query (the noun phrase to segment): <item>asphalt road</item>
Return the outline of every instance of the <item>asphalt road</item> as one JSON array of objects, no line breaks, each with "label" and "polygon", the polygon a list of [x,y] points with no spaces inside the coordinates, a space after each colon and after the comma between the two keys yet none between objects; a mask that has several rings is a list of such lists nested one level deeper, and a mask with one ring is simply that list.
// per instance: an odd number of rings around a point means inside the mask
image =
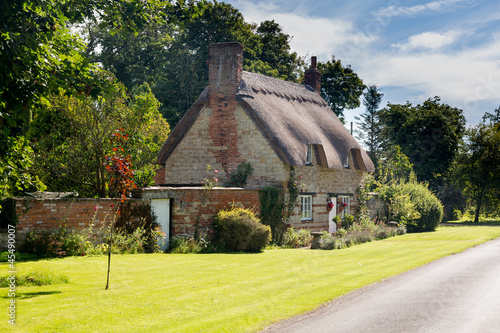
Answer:
[{"label": "asphalt road", "polygon": [[285,320],[267,328],[262,332],[315,332],[368,332],[373,333],[382,332],[386,333],[391,332],[500,332],[500,238],[456,254],[443,258],[400,275],[366,287],[341,297],[311,312]]}]

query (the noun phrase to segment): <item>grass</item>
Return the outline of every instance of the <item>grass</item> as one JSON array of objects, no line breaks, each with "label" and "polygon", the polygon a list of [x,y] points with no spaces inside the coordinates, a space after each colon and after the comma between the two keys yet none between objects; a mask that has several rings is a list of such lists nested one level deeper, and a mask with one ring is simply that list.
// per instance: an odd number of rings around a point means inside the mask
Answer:
[{"label": "grass", "polygon": [[471,219],[460,219],[462,220],[450,221],[445,222],[446,224],[451,225],[455,225],[459,226],[463,225],[474,226],[500,226],[500,220],[498,219],[480,219],[477,223],[475,222]]},{"label": "grass", "polygon": [[[0,323],[0,331],[31,332],[83,332],[87,331],[116,332],[250,332],[259,330],[276,321],[311,310],[326,302],[361,287],[414,268],[444,256],[449,255],[500,236],[500,227],[439,227],[437,232],[405,235],[334,251],[294,249],[286,250],[269,250],[259,254],[151,254],[113,255],[109,290],[105,291],[107,257],[103,256],[73,257],[17,263],[16,268],[20,273],[43,270],[68,278],[70,283],[16,288],[17,324],[13,330],[4,318]],[[7,288],[0,288],[0,298],[5,312],[9,300]],[[1,263],[0,272],[8,271],[7,264]]]}]

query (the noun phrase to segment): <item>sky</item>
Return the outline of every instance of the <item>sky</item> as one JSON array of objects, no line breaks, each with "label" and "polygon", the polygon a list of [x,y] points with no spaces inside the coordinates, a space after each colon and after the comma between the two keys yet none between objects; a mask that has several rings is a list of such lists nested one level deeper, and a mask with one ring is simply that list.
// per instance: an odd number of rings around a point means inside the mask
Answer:
[{"label": "sky", "polygon": [[[266,20],[275,20],[292,39],[290,43],[292,50],[302,57],[318,56],[318,61],[328,61],[333,56],[345,65],[349,65],[367,85],[376,85],[384,95],[381,105],[410,103],[416,105],[438,95],[443,103],[462,109],[469,125],[478,124],[485,112],[492,112],[500,106],[500,0],[439,0],[435,1],[385,0],[265,0],[225,0],[243,14],[245,21],[259,23]],[[358,110],[345,110],[347,124],[354,120],[354,116],[365,110],[362,105]]]}]

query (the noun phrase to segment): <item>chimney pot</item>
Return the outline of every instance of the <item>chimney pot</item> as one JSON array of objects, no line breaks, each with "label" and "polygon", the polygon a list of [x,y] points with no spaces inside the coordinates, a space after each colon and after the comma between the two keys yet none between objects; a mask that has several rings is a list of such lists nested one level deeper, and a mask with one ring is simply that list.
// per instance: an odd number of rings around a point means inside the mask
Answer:
[{"label": "chimney pot", "polygon": [[319,94],[321,93],[321,72],[316,68],[317,66],[317,57],[312,55],[311,60],[311,67],[305,71],[305,75],[304,82],[305,84],[310,86],[311,87]]}]

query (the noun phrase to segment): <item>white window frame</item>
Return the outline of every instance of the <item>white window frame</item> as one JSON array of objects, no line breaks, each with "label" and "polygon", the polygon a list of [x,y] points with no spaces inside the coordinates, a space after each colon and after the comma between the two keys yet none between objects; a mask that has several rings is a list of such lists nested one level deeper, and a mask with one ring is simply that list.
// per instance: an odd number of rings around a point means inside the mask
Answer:
[{"label": "white window frame", "polygon": [[350,196],[339,196],[340,202],[343,203],[347,203],[347,206],[342,210],[340,214],[341,218],[345,218],[345,216],[346,214],[351,215],[350,212]]},{"label": "white window frame", "polygon": [[313,218],[313,214],[312,216],[313,210],[312,211],[313,204],[313,196],[311,195],[302,195],[301,198],[301,220],[312,220]]}]

